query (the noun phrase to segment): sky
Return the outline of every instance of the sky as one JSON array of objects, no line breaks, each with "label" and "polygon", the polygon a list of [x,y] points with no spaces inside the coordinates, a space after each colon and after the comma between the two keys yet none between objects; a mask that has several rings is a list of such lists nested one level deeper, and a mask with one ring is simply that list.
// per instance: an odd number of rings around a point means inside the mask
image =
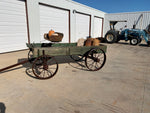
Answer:
[{"label": "sky", "polygon": [[150,11],[150,0],[72,0],[83,4],[94,8],[102,11],[108,13],[114,13],[131,12],[146,11]]}]

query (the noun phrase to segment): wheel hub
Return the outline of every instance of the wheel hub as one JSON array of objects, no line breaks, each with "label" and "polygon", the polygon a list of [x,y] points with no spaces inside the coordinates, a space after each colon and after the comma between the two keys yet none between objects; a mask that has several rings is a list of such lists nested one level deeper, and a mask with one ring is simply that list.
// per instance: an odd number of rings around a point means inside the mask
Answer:
[{"label": "wheel hub", "polygon": [[112,41],[113,39],[113,35],[109,34],[108,36],[107,34],[107,39],[108,41]]},{"label": "wheel hub", "polygon": [[100,58],[99,60],[97,57],[96,62],[100,62]]},{"label": "wheel hub", "polygon": [[43,67],[44,70],[47,70],[48,69],[48,65],[46,64],[44,64]]},{"label": "wheel hub", "polygon": [[132,41],[133,44],[136,44],[137,42],[136,38],[135,40],[134,38]]},{"label": "wheel hub", "polygon": [[100,59],[95,57],[91,58],[95,61],[93,62],[100,62]]}]

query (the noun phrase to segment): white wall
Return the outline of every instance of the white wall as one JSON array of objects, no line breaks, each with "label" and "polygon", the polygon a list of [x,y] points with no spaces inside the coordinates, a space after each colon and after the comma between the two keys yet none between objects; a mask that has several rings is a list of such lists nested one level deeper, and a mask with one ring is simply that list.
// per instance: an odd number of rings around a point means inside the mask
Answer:
[{"label": "white wall", "polygon": [[26,44],[28,42],[27,25],[26,16],[26,12],[25,1],[23,0],[0,0],[0,53],[8,52],[12,51],[16,51],[22,49],[27,49]]},{"label": "white wall", "polygon": [[[104,15],[105,13],[101,11],[94,9],[78,3],[70,0],[27,0],[28,19],[29,27],[30,42],[32,43],[33,42],[40,42],[40,26],[39,9],[39,3],[45,4],[48,5],[55,7],[57,7],[65,9],[70,10],[70,29],[71,29],[70,33],[71,37],[69,38],[71,38],[71,42],[75,42],[76,36],[75,18],[75,14],[73,12],[74,10],[78,12],[84,13],[90,15],[91,15],[91,36],[95,35],[94,34],[93,28],[94,26],[94,16],[95,16],[99,17],[104,18]],[[48,32],[47,30],[46,32]]]}]

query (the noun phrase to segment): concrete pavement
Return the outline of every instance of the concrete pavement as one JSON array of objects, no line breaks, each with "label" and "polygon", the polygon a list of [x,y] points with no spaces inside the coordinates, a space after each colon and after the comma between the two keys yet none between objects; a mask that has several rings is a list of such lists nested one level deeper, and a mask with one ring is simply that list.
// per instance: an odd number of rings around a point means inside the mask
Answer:
[{"label": "concrete pavement", "polygon": [[[71,61],[70,57],[65,57],[57,58],[57,60],[64,61],[67,63],[60,63],[58,72],[53,78],[46,80],[41,80],[35,79],[33,74],[31,70],[31,64],[27,64],[19,66],[12,70],[4,73],[0,73],[0,109],[6,107],[5,112],[8,113],[150,113],[150,62],[150,47],[146,47],[145,45],[137,46],[132,46],[127,43],[119,43],[117,44],[105,44],[108,46],[107,57],[106,63],[102,69],[96,72],[91,72],[86,69],[83,62],[79,63],[84,65],[82,66],[72,61]],[[0,54],[0,68],[4,67],[11,64],[15,63],[27,57],[27,51],[20,51],[16,52],[4,54]],[[69,64],[68,59],[70,62]]]}]

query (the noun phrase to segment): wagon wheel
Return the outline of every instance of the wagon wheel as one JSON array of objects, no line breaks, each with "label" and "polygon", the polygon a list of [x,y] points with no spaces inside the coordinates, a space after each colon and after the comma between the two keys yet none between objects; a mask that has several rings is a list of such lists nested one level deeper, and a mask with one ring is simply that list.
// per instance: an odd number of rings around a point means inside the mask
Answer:
[{"label": "wagon wheel", "polygon": [[33,51],[31,50],[29,50],[28,55],[28,59],[31,64],[33,60],[32,61],[33,57]]},{"label": "wagon wheel", "polygon": [[98,49],[93,49],[89,51],[85,59],[85,63],[87,68],[91,71],[97,71],[103,67],[106,61],[106,56],[105,52],[101,49],[97,48]]},{"label": "wagon wheel", "polygon": [[58,64],[55,59],[55,58],[48,55],[44,55],[37,57],[33,63],[32,68],[32,72],[33,70],[34,75],[40,79],[48,79],[52,77],[57,73],[58,69]]},{"label": "wagon wheel", "polygon": [[82,60],[84,56],[80,55],[70,55],[71,58],[75,61],[81,61]]}]

